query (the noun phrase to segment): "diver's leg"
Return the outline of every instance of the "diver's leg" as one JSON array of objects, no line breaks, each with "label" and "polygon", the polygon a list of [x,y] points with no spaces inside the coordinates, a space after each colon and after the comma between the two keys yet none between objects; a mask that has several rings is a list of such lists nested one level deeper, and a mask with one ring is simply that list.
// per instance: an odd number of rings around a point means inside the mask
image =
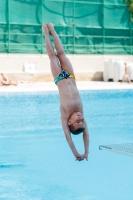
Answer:
[{"label": "diver's leg", "polygon": [[48,29],[49,27],[50,32],[54,39],[54,41],[55,47],[57,51],[57,55],[59,59],[62,69],[64,69],[72,73],[74,73],[73,68],[68,58],[66,57],[63,46],[56,32],[52,23],[47,23]]},{"label": "diver's leg", "polygon": [[131,83],[131,81],[129,77],[127,77],[129,83]]},{"label": "diver's leg", "polygon": [[54,78],[58,76],[62,70],[58,60],[58,58],[55,53],[52,46],[49,36],[49,33],[48,28],[46,23],[44,26],[43,24],[43,28],[42,26],[45,36],[45,38],[46,50],[50,60],[51,71]]}]

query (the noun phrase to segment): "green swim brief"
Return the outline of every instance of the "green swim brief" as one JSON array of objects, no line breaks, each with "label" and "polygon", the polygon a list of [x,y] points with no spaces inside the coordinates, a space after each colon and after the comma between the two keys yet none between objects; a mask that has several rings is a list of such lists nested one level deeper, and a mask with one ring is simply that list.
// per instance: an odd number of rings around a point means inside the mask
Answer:
[{"label": "green swim brief", "polygon": [[54,79],[56,85],[59,81],[60,81],[64,79],[71,78],[75,79],[75,75],[65,70],[62,70],[60,74]]}]

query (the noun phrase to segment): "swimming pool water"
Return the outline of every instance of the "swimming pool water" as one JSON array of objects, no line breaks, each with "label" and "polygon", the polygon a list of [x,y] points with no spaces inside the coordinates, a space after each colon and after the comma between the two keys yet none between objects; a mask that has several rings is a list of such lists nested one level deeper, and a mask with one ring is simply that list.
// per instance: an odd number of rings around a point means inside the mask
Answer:
[{"label": "swimming pool water", "polygon": [[[89,127],[90,137],[90,148],[89,161],[76,162],[69,148],[64,136],[61,126],[59,108],[59,97],[57,92],[36,93],[0,94],[0,200],[88,200],[133,200],[133,158],[111,152],[98,150],[99,145],[129,143],[133,143],[133,91],[122,91],[116,90],[114,91],[88,91],[80,92],[84,107],[85,116]],[[82,134],[72,137],[80,154],[84,151],[83,147]]]}]

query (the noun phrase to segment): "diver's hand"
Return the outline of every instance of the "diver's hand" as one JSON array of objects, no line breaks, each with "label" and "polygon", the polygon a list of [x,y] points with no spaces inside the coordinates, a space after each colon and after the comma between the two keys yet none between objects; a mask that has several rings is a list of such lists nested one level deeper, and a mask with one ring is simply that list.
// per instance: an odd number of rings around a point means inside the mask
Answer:
[{"label": "diver's hand", "polygon": [[84,160],[84,159],[83,155],[79,154],[77,154],[76,156],[75,154],[76,160],[80,161]]},{"label": "diver's hand", "polygon": [[88,153],[84,153],[83,155],[83,159],[87,159],[85,160],[88,161]]}]

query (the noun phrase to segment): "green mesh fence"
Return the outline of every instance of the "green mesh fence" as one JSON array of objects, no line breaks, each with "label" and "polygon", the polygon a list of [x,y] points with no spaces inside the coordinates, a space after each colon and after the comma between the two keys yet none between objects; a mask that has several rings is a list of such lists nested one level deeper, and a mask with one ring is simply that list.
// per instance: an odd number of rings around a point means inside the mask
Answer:
[{"label": "green mesh fence", "polygon": [[42,24],[51,21],[55,26],[55,28],[63,44],[66,53],[71,54],[132,54],[133,42],[133,34],[132,30],[133,26],[130,18],[130,14],[124,0],[69,0],[65,1],[61,0],[0,0],[0,52],[5,53],[46,53],[44,42],[44,37],[42,31]]}]

